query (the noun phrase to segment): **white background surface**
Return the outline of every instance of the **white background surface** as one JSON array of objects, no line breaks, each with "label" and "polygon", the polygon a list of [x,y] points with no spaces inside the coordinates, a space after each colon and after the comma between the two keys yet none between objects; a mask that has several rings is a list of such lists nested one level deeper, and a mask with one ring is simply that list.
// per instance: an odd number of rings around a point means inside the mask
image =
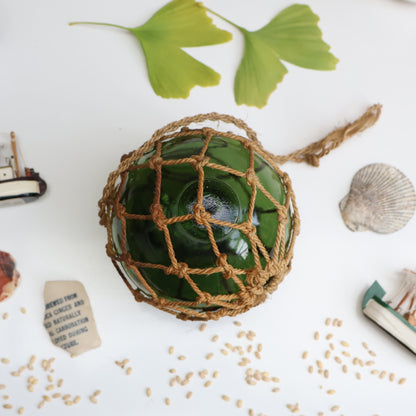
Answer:
[{"label": "white background surface", "polygon": [[[9,319],[0,321],[0,355],[11,359],[10,366],[0,364],[0,384],[5,382],[14,410],[0,409],[0,416],[16,414],[17,407],[25,405],[27,415],[187,415],[246,415],[248,407],[268,415],[289,415],[286,404],[299,403],[302,415],[330,414],[359,416],[413,414],[416,388],[415,357],[363,317],[359,308],[363,293],[376,278],[388,291],[396,286],[401,268],[416,268],[415,253],[416,218],[400,231],[390,235],[349,232],[342,221],[337,204],[347,191],[354,172],[368,163],[381,162],[397,166],[416,184],[415,137],[416,5],[392,0],[313,0],[308,3],[319,16],[325,39],[340,62],[335,72],[316,72],[287,65],[289,72],[263,110],[235,105],[232,92],[233,79],[242,51],[242,38],[231,27],[217,20],[218,25],[236,35],[231,43],[191,51],[193,55],[223,74],[221,85],[213,88],[194,88],[188,100],[165,100],[156,96],[148,83],[145,64],[139,45],[128,33],[105,27],[67,26],[71,20],[93,20],[137,27],[148,19],[166,1],[30,0],[0,0],[0,133],[16,132],[27,164],[36,168],[49,184],[47,194],[37,202],[25,206],[0,208],[0,250],[12,253],[21,274],[21,286],[12,298],[0,305],[0,313],[9,312]],[[292,271],[268,302],[239,317],[245,328],[254,330],[264,347],[263,359],[252,366],[281,377],[281,393],[273,394],[269,383],[247,386],[237,356],[222,356],[218,351],[225,341],[240,345],[232,318],[209,323],[206,332],[199,332],[197,323],[185,323],[143,304],[137,304],[105,255],[106,230],[98,225],[97,204],[109,172],[117,167],[121,155],[140,146],[157,129],[184,116],[213,111],[239,116],[257,131],[267,150],[282,155],[324,137],[329,131],[357,117],[370,105],[378,102],[384,105],[381,118],[373,128],[354,138],[322,160],[318,169],[303,165],[287,164],[284,168],[292,178],[302,221],[301,233],[297,241]],[[51,344],[43,327],[42,291],[45,280],[77,279],[83,282],[91,298],[103,346],[74,359]],[[368,367],[362,370],[363,380],[357,381],[352,363],[346,376],[332,359],[326,364],[332,374],[329,380],[307,373],[307,366],[323,355],[328,343],[312,341],[315,329],[327,333],[322,322],[328,316],[343,319],[344,326],[333,331],[340,354],[339,339],[349,340],[353,355],[368,359],[360,343],[365,340],[377,352],[376,367],[409,379],[404,387],[370,375]],[[82,395],[82,403],[68,408],[59,399],[37,410],[47,381],[39,365],[34,372],[41,380],[35,393],[26,391],[27,372],[18,379],[9,375],[34,354],[39,358],[56,357],[55,375],[66,379],[62,392]],[[253,31],[265,24],[291,1],[204,0],[207,6]],[[220,370],[220,376],[209,389],[197,375],[187,387],[169,387],[169,368],[177,368],[181,376],[185,371]],[[133,374],[127,377],[113,362],[130,357]],[[88,401],[88,395],[98,388],[103,389],[97,406]],[[153,389],[153,398],[146,398],[144,391],[148,385]],[[234,405],[237,398],[245,399],[242,410]],[[209,342],[213,334],[221,335],[217,345]],[[324,393],[329,387],[338,390],[334,397]],[[310,360],[301,360],[302,351],[309,350]],[[216,352],[211,362],[203,359],[208,352]],[[166,352],[171,344],[177,349],[173,357]],[[223,393],[233,398],[229,404],[220,399]],[[182,353],[189,357],[181,363],[175,356]],[[328,411],[335,404],[342,406],[338,413]],[[194,397],[187,401],[184,394],[191,389]],[[164,397],[171,397],[171,407],[164,405]],[[19,312],[21,305],[28,309],[26,316]]]}]

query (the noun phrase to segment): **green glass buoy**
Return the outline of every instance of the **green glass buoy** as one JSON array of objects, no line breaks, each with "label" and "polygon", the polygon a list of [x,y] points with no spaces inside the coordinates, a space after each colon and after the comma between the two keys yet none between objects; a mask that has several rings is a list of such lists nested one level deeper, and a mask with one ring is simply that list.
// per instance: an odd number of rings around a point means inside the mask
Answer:
[{"label": "green glass buoy", "polygon": [[288,193],[291,189],[287,175],[283,175],[257,144],[245,138],[205,128],[200,130],[183,130],[172,135],[163,137],[122,158],[117,178],[108,192],[114,200],[107,204],[108,253],[138,301],[143,300],[186,319],[207,319],[240,313],[263,301],[268,292],[273,291],[289,270],[294,239],[298,229],[298,220],[296,206]]}]

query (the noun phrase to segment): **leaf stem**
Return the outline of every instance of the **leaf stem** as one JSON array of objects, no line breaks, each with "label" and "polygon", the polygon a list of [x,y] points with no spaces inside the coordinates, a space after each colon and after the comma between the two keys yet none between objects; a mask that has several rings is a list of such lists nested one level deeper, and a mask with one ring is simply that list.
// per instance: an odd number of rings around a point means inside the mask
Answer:
[{"label": "leaf stem", "polygon": [[245,29],[238,25],[233,22],[222,16],[216,12],[204,6],[203,6],[207,12],[209,12],[213,14],[229,24],[234,27],[241,31],[245,31],[243,30]]},{"label": "leaf stem", "polygon": [[107,26],[118,28],[130,31],[131,29],[120,25],[108,23],[95,22],[83,21],[79,21],[75,22],[70,22],[69,24],[70,26],[80,24],[96,25]]}]

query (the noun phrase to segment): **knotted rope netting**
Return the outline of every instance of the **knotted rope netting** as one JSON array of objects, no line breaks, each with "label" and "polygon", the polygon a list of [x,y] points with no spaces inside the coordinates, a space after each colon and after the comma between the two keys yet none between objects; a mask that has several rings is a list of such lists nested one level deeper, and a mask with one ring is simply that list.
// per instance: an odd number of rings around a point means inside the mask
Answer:
[{"label": "knotted rope netting", "polygon": [[[274,292],[290,270],[295,239],[299,232],[300,220],[290,179],[277,165],[290,160],[298,162],[304,161],[315,166],[319,166],[319,159],[352,135],[369,127],[378,119],[381,107],[373,106],[358,120],[340,129],[335,130],[324,139],[287,156],[275,156],[264,149],[253,130],[242,121],[231,116],[212,113],[188,117],[170,124],[155,132],[152,138],[135,151],[123,156],[119,168],[110,174],[99,203],[100,223],[106,227],[108,239],[106,247],[108,255],[137,301],[143,301],[183,319],[201,320],[216,319],[226,315],[235,316],[263,302],[270,293]],[[246,183],[251,190],[249,202],[247,220],[240,222],[230,222],[215,218],[208,212],[203,203],[206,168],[233,175]],[[177,216],[166,216],[161,201],[161,188],[164,166],[188,164],[197,172],[196,202],[189,214]],[[170,225],[192,221],[205,229],[215,257],[215,263],[208,267],[190,267],[186,262],[178,261],[171,233]],[[133,258],[128,249],[127,238],[127,223],[133,221],[152,221],[164,236],[170,264],[151,263]],[[130,172],[151,168],[155,174],[154,194],[148,215],[128,212],[121,200]],[[238,230],[247,238],[255,264],[247,269],[235,268],[228,260],[227,255],[220,250],[213,231],[215,225]],[[206,153],[213,137],[223,137],[238,141],[248,152],[248,168],[243,171],[212,162]],[[256,198],[260,191],[274,207],[278,225],[272,250],[267,250],[253,223],[253,214]],[[160,295],[143,273],[143,269],[156,269],[164,273],[167,279],[174,276],[185,280],[195,293],[195,300],[173,299]],[[165,160],[162,156],[163,143],[177,138],[197,135],[203,138],[203,147],[198,153],[182,158]],[[254,167],[256,154],[263,159],[278,173],[286,195],[283,204],[278,202],[260,181]],[[214,294],[200,288],[192,277],[202,275],[206,279],[219,272],[227,280],[232,280],[239,289],[234,293],[224,294]],[[190,123],[200,123],[208,120],[233,124],[245,132],[245,137],[229,132],[221,132],[209,127],[189,129]],[[114,217],[121,224],[120,237],[116,247],[112,228]],[[152,155],[142,163],[137,162],[152,150]]]}]

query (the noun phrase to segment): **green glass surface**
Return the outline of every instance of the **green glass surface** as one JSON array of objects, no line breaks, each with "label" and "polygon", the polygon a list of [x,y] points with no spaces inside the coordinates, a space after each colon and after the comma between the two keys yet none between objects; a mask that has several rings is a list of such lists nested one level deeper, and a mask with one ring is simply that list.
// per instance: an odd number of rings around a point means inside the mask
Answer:
[{"label": "green glass surface", "polygon": [[[249,203],[252,190],[244,177],[239,177],[204,165],[204,185],[203,206],[214,218],[232,223],[242,223],[248,220]],[[198,173],[190,163],[162,166],[162,178],[160,203],[167,218],[193,213],[193,206],[197,201]],[[186,263],[191,268],[200,268],[216,267],[216,257],[204,226],[193,220],[168,225],[169,232],[173,245],[177,261]],[[171,264],[163,231],[159,230],[153,221],[147,220],[128,219],[126,224],[127,250],[135,261],[170,266]],[[130,214],[150,215],[150,207],[154,201],[156,172],[150,168],[146,167],[129,172],[120,200]],[[250,240],[244,233],[230,227],[211,224],[214,236],[220,252],[226,254],[228,263],[239,269],[248,269],[255,266]],[[175,275],[167,275],[163,270],[142,266],[140,270],[147,282],[159,295],[171,300],[196,301],[197,295],[186,280]],[[219,136],[213,136],[205,153],[211,163],[227,166],[244,173],[249,166],[249,152],[239,141]],[[269,254],[272,255],[278,224],[276,209],[266,196],[258,189],[252,220],[258,235]],[[205,137],[201,135],[185,136],[163,142],[161,155],[164,160],[180,159],[199,154],[204,144]],[[286,199],[285,188],[279,175],[261,156],[255,153],[254,162],[255,171],[262,185],[279,203],[284,204]],[[190,275],[201,291],[215,295],[236,293],[240,289],[232,279],[226,279],[220,272],[208,275]],[[116,250],[121,253],[121,221],[114,217],[113,222],[113,237]],[[146,294],[146,290],[131,270],[122,263],[122,267],[131,281]],[[152,150],[136,161],[136,165],[144,163],[156,152]],[[291,222],[289,218],[286,228],[286,248],[291,238]],[[262,267],[266,265],[266,260],[259,251]],[[245,274],[238,276],[245,283]]]}]

